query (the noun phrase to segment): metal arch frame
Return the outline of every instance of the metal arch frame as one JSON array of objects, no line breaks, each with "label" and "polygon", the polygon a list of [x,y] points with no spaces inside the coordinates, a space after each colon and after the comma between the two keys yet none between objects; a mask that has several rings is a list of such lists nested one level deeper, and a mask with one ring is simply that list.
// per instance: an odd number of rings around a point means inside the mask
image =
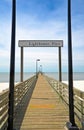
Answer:
[{"label": "metal arch frame", "polygon": [[59,79],[60,83],[62,80],[62,76],[61,72],[62,74],[61,70],[62,72],[61,65],[61,47],[63,47],[63,40],[19,40],[18,45],[20,48],[21,46],[21,76],[20,74],[21,78],[20,77],[22,83],[23,81],[23,47],[58,47],[59,63]]}]

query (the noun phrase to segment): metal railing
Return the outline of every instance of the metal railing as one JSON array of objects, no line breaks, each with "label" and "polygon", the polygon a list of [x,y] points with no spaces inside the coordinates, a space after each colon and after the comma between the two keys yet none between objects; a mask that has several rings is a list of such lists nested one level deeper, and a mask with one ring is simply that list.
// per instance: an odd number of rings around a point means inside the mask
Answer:
[{"label": "metal railing", "polygon": [[[75,119],[78,126],[84,130],[84,92],[83,92],[79,90],[74,88],[74,107]],[[69,98],[68,89],[68,85],[64,83],[58,81],[47,76],[45,76],[50,85],[52,86],[55,91],[59,94],[60,98],[64,101],[67,106],[69,105]]]},{"label": "metal railing", "polygon": [[[15,84],[14,91],[14,114],[16,112],[17,108],[19,105],[21,101],[24,97],[30,88],[30,86],[31,88],[34,83],[35,85],[36,80],[36,76],[34,76],[25,81],[17,84],[16,86]],[[5,130],[7,127],[8,113],[8,108],[9,94],[9,90],[6,90],[1,93],[0,94],[0,130]]]}]

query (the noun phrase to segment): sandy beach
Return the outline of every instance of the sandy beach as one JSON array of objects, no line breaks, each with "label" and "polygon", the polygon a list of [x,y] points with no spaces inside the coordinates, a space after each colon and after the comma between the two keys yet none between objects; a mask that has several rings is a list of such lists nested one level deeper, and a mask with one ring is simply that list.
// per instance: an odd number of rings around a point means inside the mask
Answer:
[{"label": "sandy beach", "polygon": [[[79,80],[73,82],[73,84],[74,88],[78,89],[84,92],[84,80],[80,80],[78,81]],[[5,90],[9,88],[9,83],[0,83],[0,93]],[[64,81],[62,82],[68,84],[68,82],[66,81]],[[15,84],[17,84],[16,82]]]},{"label": "sandy beach", "polygon": [[[6,83],[0,83],[0,94],[3,90],[4,91],[9,88],[9,83],[8,82]],[[17,84],[16,82],[15,84]]]},{"label": "sandy beach", "polygon": [[[73,81],[73,87],[84,92],[84,80],[78,80],[80,81],[76,80],[78,81]],[[62,81],[67,84],[68,84],[68,81]]]}]

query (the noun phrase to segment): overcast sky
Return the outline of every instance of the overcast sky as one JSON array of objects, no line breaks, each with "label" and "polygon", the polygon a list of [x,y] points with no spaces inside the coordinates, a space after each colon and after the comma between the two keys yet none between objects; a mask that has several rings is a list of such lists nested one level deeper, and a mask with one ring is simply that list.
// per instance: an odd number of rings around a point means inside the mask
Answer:
[{"label": "overcast sky", "polygon": [[[16,54],[15,63],[16,61],[15,68],[15,69],[18,73],[20,70],[20,49],[18,46],[18,40],[46,40],[62,40],[64,41],[64,45],[62,49],[62,71],[67,72],[68,68],[68,55],[67,48],[68,50],[67,43],[67,1],[69,0],[15,0],[17,1],[16,24]],[[72,34],[73,54],[73,71],[76,72],[84,72],[84,0],[72,0]],[[11,35],[11,17],[12,11],[11,9],[12,5],[11,0],[0,0],[0,72],[9,72],[10,64],[10,55]],[[51,72],[53,71],[54,72],[58,71],[58,48],[24,48],[24,72],[31,71],[29,72],[36,71],[36,59],[40,58],[40,62],[38,62],[38,69],[41,64],[43,68],[43,71]]]}]

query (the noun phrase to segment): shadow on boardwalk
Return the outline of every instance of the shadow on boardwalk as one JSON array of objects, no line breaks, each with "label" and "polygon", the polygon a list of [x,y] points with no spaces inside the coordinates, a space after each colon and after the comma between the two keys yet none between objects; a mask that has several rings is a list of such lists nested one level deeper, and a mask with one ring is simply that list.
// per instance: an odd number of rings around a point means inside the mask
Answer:
[{"label": "shadow on boardwalk", "polygon": [[21,125],[25,115],[26,110],[32,95],[34,88],[36,83],[35,83],[31,86],[33,87],[30,87],[28,91],[21,102],[16,110],[15,114],[14,123],[14,129],[19,130],[20,130]]}]

